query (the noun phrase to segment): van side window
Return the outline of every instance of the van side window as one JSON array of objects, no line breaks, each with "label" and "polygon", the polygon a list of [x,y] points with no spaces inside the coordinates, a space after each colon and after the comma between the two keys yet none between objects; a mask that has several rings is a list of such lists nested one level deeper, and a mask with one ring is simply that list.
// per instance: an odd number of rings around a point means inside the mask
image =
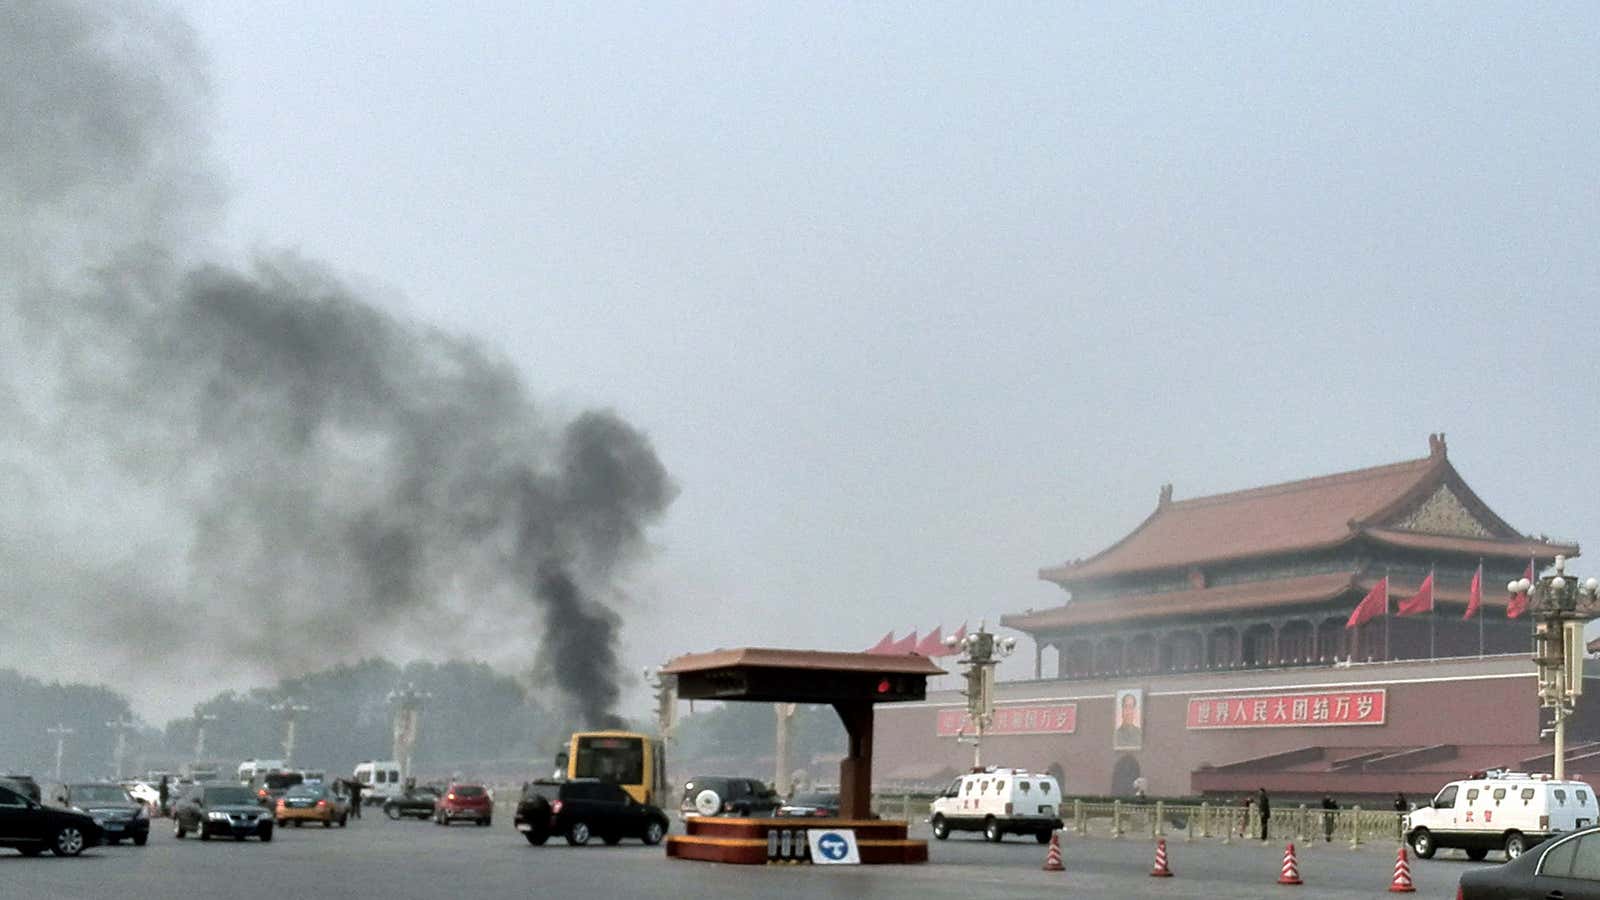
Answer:
[{"label": "van side window", "polygon": [[1018,781],[1018,787],[1023,794],[1031,792],[1031,783],[1027,781]]},{"label": "van side window", "polygon": [[1586,806],[1589,802],[1587,792],[1582,790],[1577,790],[1575,793],[1576,801],[1578,805]]},{"label": "van side window", "polygon": [[1554,789],[1552,792],[1559,805],[1564,806],[1566,799],[1566,791],[1563,789]]},{"label": "van side window", "polygon": [[1434,804],[1435,808],[1446,809],[1454,808],[1459,786],[1451,785],[1443,789],[1436,798]]},{"label": "van side window", "polygon": [[970,795],[974,786],[976,782],[972,781],[966,781],[963,792]]},{"label": "van side window", "polygon": [[987,792],[990,782],[987,780],[983,780],[980,785],[980,792]]},{"label": "van side window", "polygon": [[1466,794],[1466,798],[1469,805],[1473,804],[1479,795],[1480,792],[1478,788],[1470,788]]},{"label": "van side window", "polygon": [[1505,788],[1496,788],[1492,795],[1497,805],[1503,800],[1507,792]]},{"label": "van side window", "polygon": [[1052,783],[1047,781],[1048,782],[1041,782],[1040,787],[1041,793],[1047,794],[1050,793]]},{"label": "van side window", "polygon": [[996,782],[996,789],[997,793],[1003,793],[1005,789],[1006,782],[1004,780],[1000,780]]},{"label": "van side window", "polygon": [[1533,799],[1535,795],[1535,789],[1531,788],[1525,788],[1521,790],[1520,795],[1525,804]]}]

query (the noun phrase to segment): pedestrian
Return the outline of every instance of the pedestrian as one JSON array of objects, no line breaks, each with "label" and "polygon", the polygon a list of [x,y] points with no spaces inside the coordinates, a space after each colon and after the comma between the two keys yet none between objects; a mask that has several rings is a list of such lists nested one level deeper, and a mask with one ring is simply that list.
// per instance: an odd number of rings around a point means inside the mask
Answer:
[{"label": "pedestrian", "polygon": [[163,817],[167,815],[169,802],[169,776],[163,775],[160,780],[158,788],[159,811],[159,815]]},{"label": "pedestrian", "polygon": [[1403,792],[1399,792],[1396,796],[1394,803],[1395,812],[1404,813],[1409,811],[1409,804]]},{"label": "pedestrian", "polygon": [[1250,820],[1253,803],[1253,797],[1247,794],[1243,799],[1238,831],[1241,839],[1248,837],[1250,828]]},{"label": "pedestrian", "polygon": [[1269,823],[1271,812],[1269,798],[1263,786],[1257,791],[1256,802],[1260,819],[1260,839],[1265,843],[1269,838]]},{"label": "pedestrian", "polygon": [[359,780],[351,779],[344,782],[350,794],[350,808],[351,816],[357,819],[361,818],[362,796],[363,785]]},{"label": "pedestrian", "polygon": [[1325,841],[1331,842],[1335,829],[1336,818],[1334,812],[1340,808],[1330,795],[1325,795],[1321,804],[1323,810]]},{"label": "pedestrian", "polygon": [[1409,804],[1403,792],[1398,792],[1394,803],[1394,807],[1396,814],[1396,827],[1397,837],[1402,840],[1404,835],[1404,817],[1410,810]]}]

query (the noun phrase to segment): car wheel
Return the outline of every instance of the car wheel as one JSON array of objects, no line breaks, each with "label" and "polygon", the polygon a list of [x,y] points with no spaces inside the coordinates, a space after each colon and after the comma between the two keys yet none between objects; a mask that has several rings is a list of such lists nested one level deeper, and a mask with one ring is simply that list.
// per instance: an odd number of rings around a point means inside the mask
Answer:
[{"label": "car wheel", "polygon": [[1436,847],[1430,831],[1426,828],[1418,828],[1412,833],[1410,841],[1413,850],[1418,858],[1429,859],[1435,855]]},{"label": "car wheel", "polygon": [[985,820],[984,835],[986,840],[997,843],[1002,841],[1004,836],[998,821],[991,816]]},{"label": "car wheel", "polygon": [[174,818],[174,837],[177,839],[183,839],[187,834],[186,830],[183,826],[180,819]]},{"label": "car wheel", "polygon": [[1466,856],[1473,861],[1482,861],[1487,857],[1489,850],[1483,846],[1465,849]]},{"label": "car wheel", "polygon": [[348,813],[339,817],[338,823],[341,828],[347,827]]},{"label": "car wheel", "polygon": [[65,857],[81,855],[86,843],[84,835],[80,828],[72,826],[66,826],[56,833],[50,850],[58,856]]},{"label": "car wheel", "polygon": [[949,824],[942,815],[935,815],[931,823],[932,833],[937,840],[946,840],[950,833]]},{"label": "car wheel", "polygon": [[566,839],[570,846],[583,846],[587,844],[591,837],[591,832],[589,827],[586,823],[579,821],[570,826],[566,834]]},{"label": "car wheel", "polygon": [[1051,841],[1052,832],[1046,831],[1036,833],[1036,839],[1039,844],[1047,844]]},{"label": "car wheel", "polygon": [[486,817],[481,820],[479,824],[484,827],[491,827],[492,823],[492,817]]},{"label": "car wheel", "polygon": [[273,838],[273,831],[270,827],[262,830],[259,835],[260,841],[264,843],[267,842],[271,842]]},{"label": "car wheel", "polygon": [[524,834],[529,843],[535,846],[544,846],[548,840],[549,836],[548,832],[526,832]]},{"label": "car wheel", "polygon": [[324,820],[323,823],[325,829],[330,829],[333,827],[334,821],[331,816]]},{"label": "car wheel", "polygon": [[386,815],[392,820],[398,821],[403,817],[398,807],[391,805],[386,805],[384,810]]},{"label": "car wheel", "polygon": [[449,824],[442,814],[435,813],[434,817],[434,821],[437,825],[444,826]]},{"label": "car wheel", "polygon": [[642,836],[643,843],[648,846],[653,846],[659,844],[665,835],[666,827],[663,823],[657,820],[649,822],[646,826]]},{"label": "car wheel", "polygon": [[201,841],[209,841],[212,836],[207,823],[201,822],[198,827],[198,836]]},{"label": "car wheel", "polygon": [[132,839],[134,844],[140,847],[146,846],[148,839],[148,831],[134,836]]},{"label": "car wheel", "polygon": [[1525,849],[1525,838],[1520,832],[1510,831],[1506,833],[1504,844],[1504,851],[1507,861],[1514,860],[1521,856]]}]

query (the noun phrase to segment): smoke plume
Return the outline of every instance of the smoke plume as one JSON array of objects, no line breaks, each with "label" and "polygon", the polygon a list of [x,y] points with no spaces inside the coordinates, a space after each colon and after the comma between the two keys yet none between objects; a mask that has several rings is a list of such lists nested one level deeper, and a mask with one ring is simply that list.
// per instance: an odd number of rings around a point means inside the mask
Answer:
[{"label": "smoke plume", "polygon": [[40,659],[85,652],[136,683],[149,677],[150,649],[160,648],[160,676],[186,680],[250,673],[280,675],[368,655],[440,652],[525,661],[536,638],[538,670],[589,724],[615,724],[619,585],[676,491],[645,435],[609,411],[565,416],[539,407],[513,366],[474,341],[395,317],[314,263],[290,255],[262,257],[243,270],[200,262],[218,194],[203,156],[204,66],[185,25],[138,5],[23,1],[0,36],[0,253],[14,279],[0,290],[0,496],[0,594],[8,610],[8,646],[38,642]]}]

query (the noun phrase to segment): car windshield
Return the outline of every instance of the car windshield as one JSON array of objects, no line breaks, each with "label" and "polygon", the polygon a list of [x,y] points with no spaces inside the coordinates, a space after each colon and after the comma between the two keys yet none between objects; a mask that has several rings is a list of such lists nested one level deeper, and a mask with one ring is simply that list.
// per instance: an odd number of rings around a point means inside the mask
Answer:
[{"label": "car windshield", "polygon": [[324,795],[324,790],[320,785],[308,784],[302,784],[289,789],[286,793],[286,797],[303,798],[318,798]]},{"label": "car windshield", "polygon": [[130,802],[130,798],[121,787],[110,785],[77,785],[69,787],[69,793],[71,801],[76,804],[89,803],[125,803]]},{"label": "car windshield", "polygon": [[801,806],[832,806],[837,804],[838,798],[836,794],[813,793],[797,795],[791,802],[792,805]]},{"label": "car windshield", "polygon": [[459,785],[454,788],[454,792],[457,797],[473,798],[483,796],[485,792],[483,787],[476,785]]},{"label": "car windshield", "polygon": [[204,802],[209,805],[254,804],[256,799],[249,789],[244,787],[224,786],[204,788],[203,793]]},{"label": "car windshield", "polygon": [[264,781],[266,787],[273,790],[278,790],[302,783],[304,779],[300,773],[273,773],[265,776]]}]

